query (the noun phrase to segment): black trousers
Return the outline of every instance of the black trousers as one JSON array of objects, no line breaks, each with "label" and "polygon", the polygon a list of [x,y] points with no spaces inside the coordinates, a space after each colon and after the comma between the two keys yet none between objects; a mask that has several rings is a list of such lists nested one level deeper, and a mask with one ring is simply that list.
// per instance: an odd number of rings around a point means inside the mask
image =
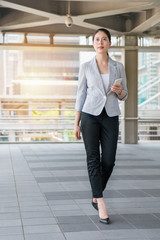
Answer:
[{"label": "black trousers", "polygon": [[81,117],[81,129],[84,142],[87,156],[87,165],[89,178],[92,190],[93,198],[99,198],[103,197],[103,192],[110,177],[114,167],[115,163],[115,158],[117,146],[118,135],[119,127],[119,123],[118,116],[113,117],[109,117],[104,108],[100,115],[96,116],[86,113],[82,112]]}]

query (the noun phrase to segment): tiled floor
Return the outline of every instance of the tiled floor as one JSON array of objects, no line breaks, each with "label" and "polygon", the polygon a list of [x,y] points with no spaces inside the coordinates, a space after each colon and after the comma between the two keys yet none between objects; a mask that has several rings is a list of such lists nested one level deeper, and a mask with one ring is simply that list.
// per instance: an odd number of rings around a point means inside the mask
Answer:
[{"label": "tiled floor", "polygon": [[85,154],[83,144],[73,144],[0,144],[0,240],[102,240],[160,240],[160,143],[141,143],[137,145],[128,145],[118,144],[117,159],[115,168],[104,195],[109,215],[112,221],[111,225],[106,225],[99,222],[97,211],[92,208],[91,201],[91,194],[86,167]]}]

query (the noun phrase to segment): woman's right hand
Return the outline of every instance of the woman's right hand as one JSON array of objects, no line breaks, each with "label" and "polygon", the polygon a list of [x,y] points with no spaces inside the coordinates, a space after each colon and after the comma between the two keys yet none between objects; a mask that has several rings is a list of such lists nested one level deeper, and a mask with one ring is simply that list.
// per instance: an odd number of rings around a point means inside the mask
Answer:
[{"label": "woman's right hand", "polygon": [[76,125],[74,128],[74,134],[77,140],[81,140],[80,129],[80,127]]}]

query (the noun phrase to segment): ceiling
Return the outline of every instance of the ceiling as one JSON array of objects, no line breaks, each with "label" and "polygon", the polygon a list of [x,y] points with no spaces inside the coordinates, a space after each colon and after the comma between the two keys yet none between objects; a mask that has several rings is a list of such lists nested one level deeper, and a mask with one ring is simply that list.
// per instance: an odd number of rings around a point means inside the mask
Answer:
[{"label": "ceiling", "polygon": [[97,28],[103,27],[109,29],[112,35],[120,36],[123,35],[144,35],[157,37],[160,33],[160,0],[122,0],[124,1],[116,0],[105,0],[101,1],[95,0],[70,1],[70,11],[73,21],[73,27],[67,28],[65,24],[66,15],[68,12],[68,1],[40,0],[0,0],[0,32],[40,33],[53,34],[77,34],[90,36]]}]

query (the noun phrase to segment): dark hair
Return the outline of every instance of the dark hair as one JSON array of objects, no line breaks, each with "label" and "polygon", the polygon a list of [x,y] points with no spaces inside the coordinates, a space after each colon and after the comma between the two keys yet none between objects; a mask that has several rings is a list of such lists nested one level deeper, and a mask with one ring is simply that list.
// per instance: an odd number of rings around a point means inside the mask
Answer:
[{"label": "dark hair", "polygon": [[94,38],[97,33],[101,31],[105,33],[107,36],[109,40],[110,43],[111,41],[111,36],[110,32],[106,29],[102,28],[100,28],[96,30],[93,36],[92,40],[94,41]]}]

